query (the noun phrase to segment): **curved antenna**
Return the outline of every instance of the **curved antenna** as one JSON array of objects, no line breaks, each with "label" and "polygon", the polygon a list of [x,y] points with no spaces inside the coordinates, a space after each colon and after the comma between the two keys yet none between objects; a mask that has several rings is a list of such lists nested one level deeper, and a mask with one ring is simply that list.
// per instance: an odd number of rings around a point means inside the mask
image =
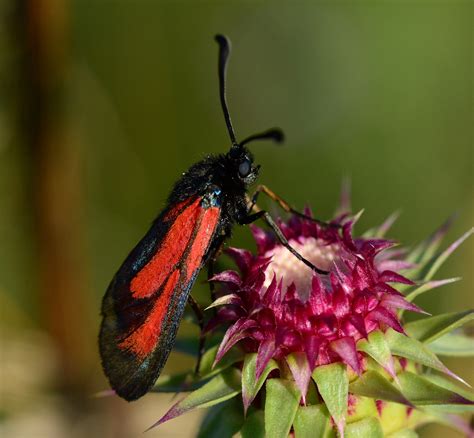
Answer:
[{"label": "curved antenna", "polygon": [[280,143],[284,141],[284,133],[278,128],[273,128],[268,130],[261,133],[255,134],[248,137],[239,143],[240,146],[243,146],[248,143],[253,141],[260,140],[271,140],[277,143]]},{"label": "curved antenna", "polygon": [[226,73],[227,63],[230,53],[231,46],[228,38],[218,33],[215,37],[216,42],[219,44],[219,54],[218,67],[219,83],[221,107],[222,107],[227,128],[233,147],[239,147],[239,144],[237,143],[229,112],[228,110],[226,98]]}]

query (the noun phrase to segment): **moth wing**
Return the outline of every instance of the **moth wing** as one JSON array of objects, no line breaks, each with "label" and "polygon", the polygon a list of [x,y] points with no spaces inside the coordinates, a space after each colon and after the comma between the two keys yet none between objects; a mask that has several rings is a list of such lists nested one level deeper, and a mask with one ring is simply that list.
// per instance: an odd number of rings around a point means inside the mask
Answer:
[{"label": "moth wing", "polygon": [[204,262],[204,258],[210,248],[219,222],[220,208],[216,206],[203,207],[202,197],[183,202],[169,209],[160,216],[149,231],[127,258],[113,279],[105,295],[102,307],[103,318],[99,338],[100,349],[104,371],[116,393],[127,400],[134,400],[145,394],[153,385],[160,373],[171,351],[190,291]]}]

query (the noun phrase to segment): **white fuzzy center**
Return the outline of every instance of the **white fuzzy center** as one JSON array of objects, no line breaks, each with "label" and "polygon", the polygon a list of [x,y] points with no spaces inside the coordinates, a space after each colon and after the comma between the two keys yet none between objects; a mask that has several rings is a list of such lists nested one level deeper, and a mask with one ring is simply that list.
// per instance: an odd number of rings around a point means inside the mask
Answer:
[{"label": "white fuzzy center", "polygon": [[[310,295],[313,272],[309,267],[299,260],[284,247],[279,245],[265,253],[265,257],[272,257],[272,261],[267,268],[265,272],[266,277],[264,287],[268,287],[273,279],[273,274],[276,274],[277,281],[283,278],[283,293],[285,293],[288,286],[294,283],[300,297],[305,298]],[[317,239],[313,237],[308,237],[299,242],[294,240],[290,240],[290,244],[298,253],[317,267],[323,270],[329,271],[340,247],[337,244],[325,245],[321,239]]]}]

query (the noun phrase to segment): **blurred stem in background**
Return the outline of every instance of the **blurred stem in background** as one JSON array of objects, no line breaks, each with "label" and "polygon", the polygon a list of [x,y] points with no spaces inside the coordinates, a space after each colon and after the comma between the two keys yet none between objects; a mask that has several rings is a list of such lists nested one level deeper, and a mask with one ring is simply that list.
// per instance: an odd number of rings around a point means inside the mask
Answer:
[{"label": "blurred stem in background", "polygon": [[[100,420],[95,427],[101,436],[129,437],[125,415],[121,415],[122,422],[110,421],[123,410],[124,405],[96,403],[91,396],[97,391],[96,350],[94,342],[97,330],[90,300],[88,273],[86,267],[84,240],[83,160],[71,116],[70,105],[70,80],[72,69],[70,43],[69,0],[25,0],[15,4],[13,26],[13,40],[20,55],[15,69],[18,73],[16,93],[19,139],[24,148],[24,155],[27,168],[27,199],[31,206],[31,222],[37,262],[37,286],[34,290],[39,324],[50,336],[56,350],[58,371],[51,393],[58,399],[60,408],[66,417],[69,436],[82,436],[89,424],[85,420],[95,413]],[[31,373],[35,372],[33,363]]]},{"label": "blurred stem in background", "polygon": [[16,7],[15,34],[21,53],[18,66],[20,86],[18,90],[20,132],[29,171],[28,194],[32,209],[33,236],[37,244],[38,278],[37,296],[40,323],[52,337],[58,351],[61,373],[58,377],[58,386],[68,394],[77,395],[86,391],[85,365],[90,358],[92,349],[85,345],[89,337],[86,333],[92,329],[89,322],[86,303],[87,277],[83,260],[81,219],[82,209],[80,148],[75,147],[68,124],[66,105],[66,83],[68,75],[68,2],[61,0],[32,0],[18,2]]}]

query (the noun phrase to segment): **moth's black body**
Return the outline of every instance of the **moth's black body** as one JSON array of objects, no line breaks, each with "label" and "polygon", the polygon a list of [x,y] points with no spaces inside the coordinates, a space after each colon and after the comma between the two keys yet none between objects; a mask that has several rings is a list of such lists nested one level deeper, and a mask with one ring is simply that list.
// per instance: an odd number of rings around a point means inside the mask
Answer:
[{"label": "moth's black body", "polygon": [[[228,154],[211,155],[191,167],[175,185],[168,200],[168,205],[174,205],[194,195],[200,196],[217,191],[222,192],[217,196],[221,207],[220,231],[219,235],[229,235],[233,224],[244,224],[248,214],[248,203],[246,197],[248,187],[258,178],[259,166],[253,166],[253,155],[243,146],[237,150],[231,150]],[[239,174],[239,167],[246,164],[250,165],[248,174]]]}]

